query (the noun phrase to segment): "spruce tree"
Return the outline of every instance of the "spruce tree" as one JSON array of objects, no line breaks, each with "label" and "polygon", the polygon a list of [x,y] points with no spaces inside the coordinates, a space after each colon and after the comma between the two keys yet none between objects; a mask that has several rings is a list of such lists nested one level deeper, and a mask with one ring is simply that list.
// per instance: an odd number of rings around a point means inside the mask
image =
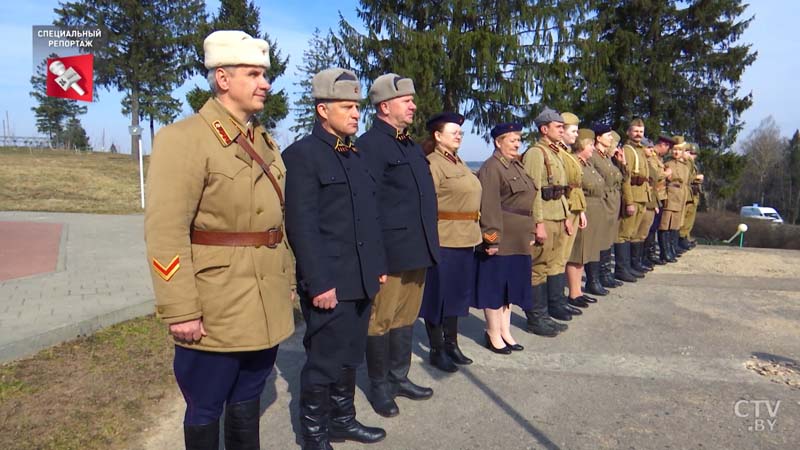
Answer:
[{"label": "spruce tree", "polygon": [[[56,25],[100,29],[105,40],[103,46],[93,49],[94,59],[94,85],[127,93],[132,126],[138,126],[141,116],[140,105],[150,92],[170,92],[181,85],[192,68],[191,50],[199,24],[205,22],[204,5],[203,0],[187,0],[180,2],[157,0],[138,2],[123,0],[77,0],[72,2],[62,3],[55,10],[57,17]],[[138,138],[131,136],[131,154],[135,159],[139,156]]]},{"label": "spruce tree", "polygon": [[484,134],[499,122],[526,119],[530,114],[529,96],[533,91],[543,67],[541,63],[549,60],[554,31],[568,13],[573,0],[563,1],[556,7],[549,2],[465,0],[387,2],[383,0],[361,0],[357,13],[367,31],[363,34],[345,20],[339,20],[342,51],[348,62],[368,85],[380,74],[392,72],[414,79],[418,118],[411,130],[418,137],[424,135],[424,124],[427,118],[443,110],[460,112],[473,122],[474,130]]},{"label": "spruce tree", "polygon": [[64,144],[61,139],[66,124],[78,116],[86,113],[87,107],[80,104],[75,100],[46,96],[46,60],[37,67],[37,71],[31,78],[31,87],[30,96],[36,100],[38,105],[31,108],[36,118],[36,127],[39,132],[47,135],[50,141],[50,145],[58,147]]}]

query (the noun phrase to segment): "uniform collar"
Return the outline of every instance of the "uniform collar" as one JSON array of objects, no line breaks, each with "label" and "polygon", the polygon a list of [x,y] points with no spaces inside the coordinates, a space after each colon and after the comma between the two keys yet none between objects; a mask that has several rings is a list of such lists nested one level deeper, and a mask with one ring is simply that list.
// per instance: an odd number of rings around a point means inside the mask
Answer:
[{"label": "uniform collar", "polygon": [[645,147],[640,143],[637,143],[631,140],[632,139],[627,139],[625,144],[630,146],[636,149],[643,148]]},{"label": "uniform collar", "polygon": [[436,153],[440,156],[447,160],[449,162],[457,165],[460,161],[460,158],[456,155],[455,154],[437,147],[434,151]]},{"label": "uniform collar", "polygon": [[319,121],[316,121],[311,134],[318,138],[324,142],[333,149],[337,149],[337,146],[346,145],[351,145],[353,141],[352,137],[348,137],[344,139],[344,140],[326,130]]},{"label": "uniform collar", "polygon": [[545,136],[543,136],[539,139],[538,143],[542,145],[546,148],[548,148],[555,153],[557,153],[562,150],[559,144],[550,140],[550,139]]},{"label": "uniform collar", "polygon": [[243,134],[252,142],[254,142],[256,130],[258,126],[254,123],[249,127],[237,120],[217,99],[212,97],[204,105],[199,112],[200,115],[209,126],[223,147],[227,147],[231,145],[239,134]]},{"label": "uniform collar", "polygon": [[[407,133],[407,129],[399,130],[382,119],[381,119],[376,116],[372,127],[390,136],[399,142],[403,142],[397,139],[399,134]],[[413,144],[413,139],[409,138],[409,142]]]},{"label": "uniform collar", "polygon": [[509,168],[512,163],[513,160],[510,160],[503,155],[500,151],[496,150],[492,153],[492,157],[496,158],[505,168]]}]

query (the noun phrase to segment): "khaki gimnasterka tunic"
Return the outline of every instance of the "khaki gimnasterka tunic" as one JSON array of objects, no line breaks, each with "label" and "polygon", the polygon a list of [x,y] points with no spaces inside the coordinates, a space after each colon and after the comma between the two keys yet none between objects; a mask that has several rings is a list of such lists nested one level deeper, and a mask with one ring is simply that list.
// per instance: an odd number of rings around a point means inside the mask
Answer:
[{"label": "khaki gimnasterka tunic", "polygon": [[[427,156],[437,197],[439,212],[462,213],[480,213],[482,185],[479,180],[459,157],[443,150],[437,149]],[[438,225],[439,242],[441,247],[459,248],[473,247],[482,241],[479,220],[453,220],[438,218]]]},{"label": "khaki gimnasterka tunic", "polygon": [[[622,189],[623,199],[623,215],[620,226],[617,242],[637,241],[636,234],[644,217],[646,204],[651,200],[651,189],[648,182],[649,172],[645,151],[645,147],[641,144],[628,140],[623,148],[626,166],[625,182]],[[628,205],[635,205],[635,212],[630,216],[625,216],[624,208]],[[644,182],[640,185],[634,185],[634,178],[639,179],[644,178]]]},{"label": "khaki gimnasterka tunic", "polygon": [[477,174],[482,186],[481,211],[480,222],[484,246],[498,248],[498,255],[529,255],[530,243],[533,239],[533,231],[536,220],[531,211],[534,197],[538,190],[533,180],[528,176],[519,160],[509,160],[496,150],[491,157],[484,162]]},{"label": "khaki gimnasterka tunic", "polygon": [[682,223],[686,200],[686,183],[689,173],[689,168],[687,164],[681,160],[671,159],[665,163],[665,167],[672,168],[672,175],[667,181],[667,199],[664,204],[661,222],[659,230],[678,230]]},{"label": "khaki gimnasterka tunic", "polygon": [[559,275],[565,271],[565,267],[559,264],[561,257],[561,235],[565,234],[564,223],[569,213],[569,204],[565,195],[551,200],[543,200],[542,195],[542,189],[552,186],[563,188],[567,186],[567,177],[562,158],[558,155],[562,151],[557,143],[551,142],[547,137],[543,137],[523,154],[523,163],[526,173],[532,178],[539,189],[534,199],[533,206],[533,213],[537,223],[543,223],[547,234],[547,239],[541,243],[535,243],[530,249],[533,260],[532,277],[532,285],[539,285],[545,282],[548,275]]},{"label": "khaki gimnasterka tunic", "polygon": [[604,179],[592,164],[581,162],[582,172],[582,186],[586,201],[587,226],[583,229],[576,228],[576,238],[568,260],[569,262],[577,264],[584,264],[588,262],[599,261],[599,253],[607,248],[603,239],[604,227],[605,223],[603,219],[606,213],[603,203],[603,199],[606,194],[606,184]]},{"label": "khaki gimnasterka tunic", "polygon": [[587,207],[586,200],[582,187],[582,176],[583,178],[582,164],[577,157],[570,153],[570,151],[562,142],[560,155],[567,175],[567,181],[569,188],[568,202],[570,211],[566,220],[572,224],[573,234],[562,233],[561,240],[558,245],[561,251],[560,257],[556,264],[565,266],[572,252],[578,232],[579,226],[580,213],[585,211]]},{"label": "khaki gimnasterka tunic", "polygon": [[690,168],[689,177],[687,180],[687,186],[688,190],[686,202],[686,209],[684,213],[684,219],[681,226],[679,234],[681,238],[689,238],[691,230],[694,225],[696,214],[700,201],[700,190],[703,184],[697,180],[699,174],[695,160],[687,157],[687,163]]},{"label": "khaki gimnasterka tunic", "polygon": [[660,207],[666,192],[664,167],[660,157],[658,157],[654,151],[646,158],[649,171],[648,183],[651,193],[650,198],[646,205],[646,211],[638,229],[635,235],[635,241],[645,240],[649,234],[651,228],[656,216],[655,209]]},{"label": "khaki gimnasterka tunic", "polygon": [[603,250],[609,249],[616,239],[618,232],[620,219],[621,193],[624,177],[621,171],[612,161],[610,156],[607,156],[598,148],[589,160],[589,164],[602,176],[605,183],[605,192],[602,198],[603,212],[603,218],[601,219],[604,225],[599,235],[598,239],[602,242]]},{"label": "khaki gimnasterka tunic", "polygon": [[283,191],[286,170],[276,145],[262,127],[247,127],[235,120],[220,102],[213,98],[208,100],[199,113],[161,129],[155,138],[147,179],[147,207],[145,213],[145,239],[155,294],[157,316],[168,324],[202,318],[207,335],[198,343],[184,346],[209,351],[250,351],[273,347],[291,335],[294,329],[291,294],[294,277],[293,257],[285,238],[276,248],[193,245],[190,241],[190,230],[241,232],[259,232],[283,226],[283,216],[276,190],[260,168],[234,140],[243,130],[255,149],[267,164]]}]

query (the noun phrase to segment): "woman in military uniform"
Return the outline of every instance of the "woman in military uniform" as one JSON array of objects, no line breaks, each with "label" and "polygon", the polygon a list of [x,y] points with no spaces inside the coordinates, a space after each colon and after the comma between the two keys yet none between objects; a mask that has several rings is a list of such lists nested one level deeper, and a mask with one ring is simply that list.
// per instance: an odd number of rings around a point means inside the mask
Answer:
[{"label": "woman in military uniform", "polygon": [[519,159],[519,148],[521,144],[521,125],[513,123],[496,125],[490,134],[494,138],[495,150],[491,157],[485,161],[478,173],[483,189],[482,193],[480,222],[483,243],[478,253],[479,257],[475,306],[484,309],[486,320],[486,347],[496,353],[505,354],[524,349],[512,338],[510,330],[511,304],[516,304],[527,311],[533,308],[531,281],[532,265],[530,251],[535,223],[532,213],[532,206],[537,190],[533,181],[526,173]]},{"label": "woman in military uniform", "polygon": [[[558,246],[561,253],[559,264],[565,266],[567,284],[570,294],[567,301],[570,306],[584,308],[588,307],[590,303],[596,303],[596,298],[582,295],[580,287],[583,269],[567,263],[572,253],[579,230],[587,227],[586,201],[582,187],[582,166],[577,157],[572,154],[572,149],[575,145],[579,137],[579,118],[571,113],[565,112],[561,114],[565,124],[565,132],[562,140],[563,148],[559,155],[563,161],[568,183],[567,196],[570,211],[566,219],[572,223],[573,232],[569,234],[565,233],[561,235],[562,242]],[[569,311],[574,314],[574,310]]]},{"label": "woman in military uniform", "polygon": [[[587,222],[587,227],[577,229],[575,241],[568,260],[568,273],[577,272],[575,278],[570,278],[569,291],[570,302],[577,305],[579,300],[586,298],[581,289],[581,276],[587,264],[596,264],[599,260],[601,251],[604,243],[601,238],[602,228],[605,211],[603,201],[606,191],[605,180],[589,162],[594,152],[595,135],[593,131],[588,129],[579,129],[578,138],[573,146],[574,156],[579,162],[582,171],[581,186],[585,199]],[[599,291],[603,288],[599,283],[598,274],[587,270],[587,290]]]},{"label": "woman in military uniform", "polygon": [[424,319],[430,343],[430,361],[432,365],[446,372],[457,372],[457,364],[471,364],[472,360],[462,353],[457,343],[458,327],[458,317],[468,315],[474,294],[476,263],[474,249],[481,241],[479,214],[481,199],[481,185],[478,179],[456,154],[464,136],[460,128],[465,118],[459,114],[446,112],[435,115],[426,123],[430,136],[423,144],[423,149],[427,155],[438,203],[438,229],[440,248],[440,259],[438,264],[428,268],[422,302],[419,316]]},{"label": "woman in military uniform", "polygon": [[[600,218],[601,231],[597,238],[601,243],[600,263],[591,262],[586,266],[587,277],[600,277],[601,288],[613,288],[621,286],[622,282],[617,281],[612,275],[611,248],[618,233],[621,202],[621,192],[623,180],[623,175],[620,169],[613,161],[618,140],[609,126],[605,124],[595,124],[593,128],[595,135],[595,150],[589,161],[593,168],[603,177],[605,184],[605,192],[602,199],[603,213]],[[587,286],[587,291],[601,296],[600,292],[608,292],[604,289],[596,291],[591,288],[596,286],[595,282]]]}]

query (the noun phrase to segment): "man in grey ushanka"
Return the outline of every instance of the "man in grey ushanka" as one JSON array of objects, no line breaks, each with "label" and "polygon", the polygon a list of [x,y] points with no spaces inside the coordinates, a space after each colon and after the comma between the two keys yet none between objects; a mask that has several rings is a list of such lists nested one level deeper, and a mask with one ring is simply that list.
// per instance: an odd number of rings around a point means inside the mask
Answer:
[{"label": "man in grey ushanka", "polygon": [[412,80],[395,74],[388,74],[377,77],[369,91],[370,102],[375,106],[376,115],[372,128],[358,139],[357,146],[363,153],[377,184],[379,220],[387,258],[388,280],[376,297],[369,326],[366,357],[371,387],[369,399],[376,412],[386,417],[398,415],[399,410],[394,398],[400,396],[416,400],[425,400],[433,395],[433,389],[419,386],[409,380],[408,375],[411,361],[413,325],[417,319],[421,304],[427,268],[438,262],[439,256],[436,194],[427,161],[420,145],[414,142],[408,132],[408,127],[412,124],[416,107],[414,100],[415,89]]},{"label": "man in grey ushanka", "polygon": [[386,436],[383,429],[364,426],[356,420],[354,401],[356,370],[363,359],[373,299],[386,278],[386,258],[376,217],[375,182],[370,175],[360,149],[353,145],[352,136],[358,131],[360,85],[355,74],[347,69],[325,69],[311,80],[316,119],[312,133],[290,146],[282,155],[287,167],[286,192],[286,222],[287,234],[297,260],[297,288],[306,325],[304,340],[307,360],[301,372],[300,425],[304,449],[330,449],[330,441],[350,440],[365,443],[377,442]]}]

